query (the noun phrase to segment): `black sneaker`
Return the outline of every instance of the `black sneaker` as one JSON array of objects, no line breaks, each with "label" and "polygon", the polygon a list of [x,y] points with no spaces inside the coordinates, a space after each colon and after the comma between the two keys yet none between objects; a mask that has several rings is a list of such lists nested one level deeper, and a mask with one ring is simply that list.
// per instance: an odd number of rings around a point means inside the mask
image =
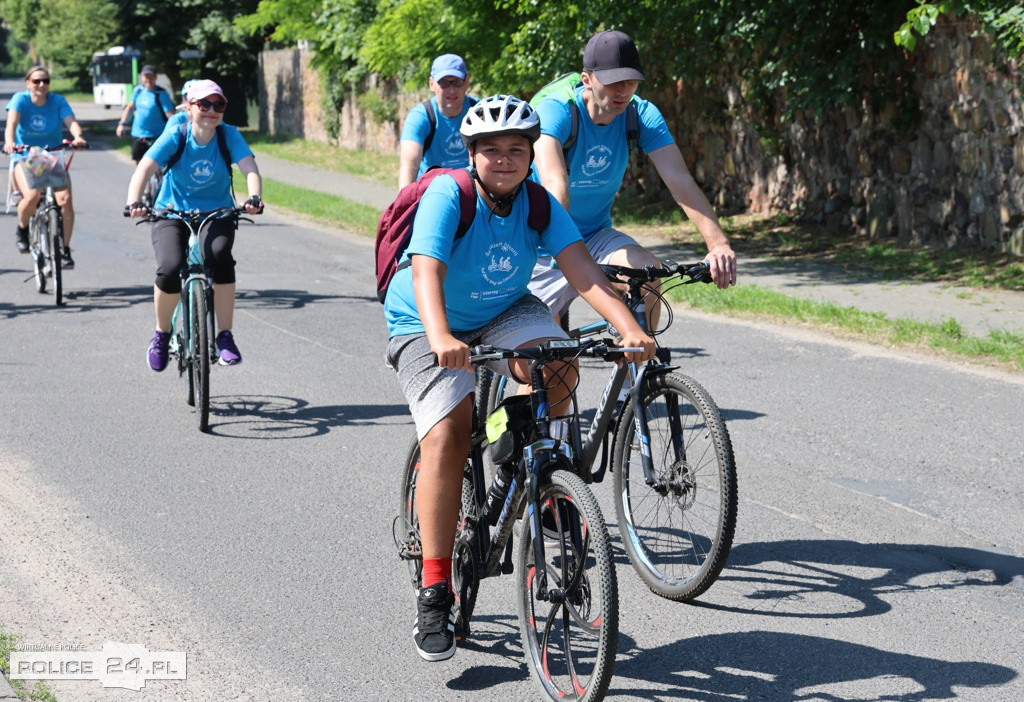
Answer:
[{"label": "black sneaker", "polygon": [[61,267],[66,270],[70,270],[75,268],[75,264],[72,258],[71,253],[71,249],[68,247],[64,247],[62,254],[62,262]]},{"label": "black sneaker", "polygon": [[420,656],[426,661],[441,661],[452,657],[456,651],[455,630],[455,616],[453,610],[454,594],[449,592],[447,581],[443,580],[419,591],[417,595],[417,615],[413,629],[414,641]]},{"label": "black sneaker", "polygon": [[16,230],[17,246],[19,252],[24,254],[29,252],[29,246],[28,229],[19,226]]}]

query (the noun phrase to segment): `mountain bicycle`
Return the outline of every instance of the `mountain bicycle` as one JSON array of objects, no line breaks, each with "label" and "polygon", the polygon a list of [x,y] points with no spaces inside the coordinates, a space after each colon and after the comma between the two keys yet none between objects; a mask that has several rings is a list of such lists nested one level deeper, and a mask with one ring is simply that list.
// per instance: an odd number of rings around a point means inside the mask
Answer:
[{"label": "mountain bicycle", "polygon": [[[210,367],[217,362],[218,357],[215,345],[215,326],[212,282],[204,263],[200,234],[209,222],[221,219],[252,222],[248,218],[240,216],[246,212],[244,207],[229,206],[211,211],[163,209],[150,211],[139,223],[173,219],[183,221],[189,229],[186,262],[181,271],[182,282],[181,297],[172,315],[172,333],[169,346],[169,357],[176,359],[179,376],[186,375],[188,388],[187,403],[194,407],[199,430],[209,432]],[[126,205],[124,215],[129,217],[129,209]]]},{"label": "mountain bicycle", "polygon": [[[616,361],[635,348],[615,348],[610,340],[572,339],[548,341],[537,347],[513,350],[479,346],[472,349],[471,361],[476,365],[499,359],[528,359],[532,393],[507,399],[484,425],[474,411],[471,450],[463,474],[461,507],[453,555],[453,584],[457,598],[456,635],[460,641],[470,634],[470,621],[482,579],[516,572],[517,607],[525,658],[536,684],[546,700],[602,700],[612,676],[618,636],[617,583],[607,529],[598,503],[579,475],[579,424],[564,416],[550,416],[542,368],[553,361],[589,357]],[[405,463],[394,535],[401,559],[407,562],[412,587],[421,588],[422,557],[417,514],[417,481],[420,463],[419,444],[414,441]],[[500,468],[488,489],[482,453],[486,447]],[[512,563],[514,533],[520,536],[517,564]]]},{"label": "mountain bicycle", "polygon": [[21,162],[26,182],[32,189],[44,191],[36,210],[29,220],[29,249],[34,265],[34,274],[25,280],[35,279],[36,287],[41,294],[46,292],[48,278],[52,279],[54,301],[57,306],[63,305],[63,265],[64,233],[62,208],[56,201],[55,191],[67,188],[69,183],[68,171],[73,155],[72,141],[64,141],[58,145],[39,147],[15,145],[14,152],[30,152]]},{"label": "mountain bicycle", "polygon": [[[710,394],[694,379],[682,373],[671,362],[670,350],[659,345],[654,359],[645,364],[627,363],[613,369],[579,453],[580,476],[587,484],[603,481],[610,461],[613,474],[616,516],[624,550],[639,576],[654,593],[674,601],[690,601],[705,592],[717,579],[728,557],[734,536],[738,499],[735,461],[726,423]],[[602,264],[602,270],[611,281],[628,286],[624,300],[643,330],[648,331],[645,295],[668,312],[665,321],[652,335],[657,339],[672,324],[673,316],[662,291],[653,292],[643,286],[654,281],[672,279],[676,285],[712,281],[706,262],[680,265],[665,260],[662,268],[635,269]],[[478,369],[475,415],[486,416],[512,391],[506,378]],[[611,330],[605,320],[569,331],[571,339]],[[628,375],[631,382],[628,401],[617,402]]]}]

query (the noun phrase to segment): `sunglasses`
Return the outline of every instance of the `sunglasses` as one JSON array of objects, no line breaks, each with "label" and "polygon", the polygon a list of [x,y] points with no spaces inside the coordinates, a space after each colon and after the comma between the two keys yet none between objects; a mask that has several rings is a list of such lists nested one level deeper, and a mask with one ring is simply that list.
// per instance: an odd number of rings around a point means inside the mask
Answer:
[{"label": "sunglasses", "polygon": [[226,108],[226,101],[211,101],[203,99],[192,101],[190,104],[197,105],[202,112],[207,112],[212,109],[215,113],[221,114],[225,112]]},{"label": "sunglasses", "polygon": [[450,79],[443,79],[440,81],[438,81],[438,85],[443,89],[454,88],[460,88],[464,85],[464,80],[456,79],[452,78]]},{"label": "sunglasses", "polygon": [[31,83],[38,85],[42,84],[49,85],[51,81],[49,78],[42,78],[38,79],[31,79]]}]

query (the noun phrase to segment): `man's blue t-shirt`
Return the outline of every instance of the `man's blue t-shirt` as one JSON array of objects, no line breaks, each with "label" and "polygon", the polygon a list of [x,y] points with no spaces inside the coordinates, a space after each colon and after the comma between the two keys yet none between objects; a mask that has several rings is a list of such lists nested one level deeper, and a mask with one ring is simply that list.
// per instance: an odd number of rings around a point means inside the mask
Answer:
[{"label": "man's blue t-shirt", "polygon": [[[452,331],[471,331],[484,326],[528,293],[528,285],[537,257],[538,244],[555,253],[581,238],[578,231],[562,206],[551,197],[551,222],[540,236],[528,225],[529,199],[524,186],[515,200],[508,217],[493,215],[478,192],[476,203],[476,214],[472,225],[462,238],[454,238],[460,215],[459,188],[453,177],[441,174],[431,182],[420,201],[416,214],[410,244],[402,260],[406,260],[413,254],[425,255],[443,262],[447,268],[443,287],[449,326]],[[416,305],[411,266],[398,271],[392,279],[385,302],[385,315],[390,336],[425,332]]]},{"label": "man's blue t-shirt", "polygon": [[159,136],[163,130],[167,120],[165,116],[168,111],[174,110],[174,104],[168,92],[161,88],[154,91],[148,90],[142,85],[137,85],[133,90],[129,101],[134,103],[135,111],[131,129],[131,136],[135,138],[151,138]]},{"label": "man's blue t-shirt", "polygon": [[[224,164],[215,135],[206,145],[198,145],[195,141],[191,129],[187,127],[185,148],[180,158],[165,175],[156,203],[156,208],[195,209],[207,211],[233,205],[228,167]],[[145,154],[163,168],[175,152],[180,138],[180,131],[167,129],[161,134]],[[235,163],[253,154],[236,127],[229,125],[222,125],[231,159]]]},{"label": "man's blue t-shirt", "polygon": [[[69,116],[74,116],[70,106],[65,98],[58,94],[48,94],[46,102],[42,107],[34,105],[29,91],[22,91],[14,94],[5,109],[9,111],[13,110],[19,113],[20,119],[16,129],[15,143],[32,146],[47,146],[59,144],[62,140],[64,120]],[[14,160],[20,160],[22,154],[13,154]]]},{"label": "man's blue t-shirt", "polygon": [[[576,89],[575,98],[580,114],[580,124],[577,140],[568,155],[570,215],[585,239],[600,230],[612,226],[610,210],[628,165],[629,153],[626,137],[626,114],[620,114],[608,125],[596,125],[590,118],[582,97],[584,88],[580,86]],[[657,106],[634,95],[639,117],[639,146],[648,153],[675,142],[664,119]],[[570,137],[571,119],[568,105],[564,97],[552,96],[541,101],[536,109],[540,118],[542,134],[552,136],[563,143]]]},{"label": "man's blue t-shirt", "polygon": [[[469,162],[468,151],[461,137],[460,128],[463,119],[470,109],[471,97],[465,96],[463,109],[457,117],[448,118],[440,111],[436,95],[430,98],[437,119],[436,130],[430,148],[425,151],[418,170],[417,178],[432,166],[439,166],[447,168],[458,168],[467,166]],[[430,125],[425,106],[419,102],[407,115],[402,130],[401,141],[414,141],[422,145],[430,132]]]}]

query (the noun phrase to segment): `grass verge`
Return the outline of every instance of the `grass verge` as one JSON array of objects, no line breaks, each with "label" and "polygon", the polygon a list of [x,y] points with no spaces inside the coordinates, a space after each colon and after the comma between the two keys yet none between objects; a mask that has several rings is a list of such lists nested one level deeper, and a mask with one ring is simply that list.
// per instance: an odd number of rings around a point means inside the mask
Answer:
[{"label": "grass verge", "polygon": [[4,631],[0,627],[0,671],[9,681],[11,687],[18,696],[18,700],[23,700],[43,702],[57,702],[57,698],[51,689],[41,681],[36,681],[34,685],[30,687],[24,680],[10,680],[10,654],[17,649],[19,637]]},{"label": "grass verge", "polygon": [[307,165],[369,179],[385,185],[397,187],[397,176],[399,164],[399,156],[366,151],[346,149],[331,145],[312,142],[292,137],[272,136],[250,130],[242,130],[247,142],[256,154],[263,153],[269,156]]},{"label": "grass verge", "polygon": [[670,299],[701,311],[741,318],[801,323],[846,338],[913,350],[925,350],[953,358],[1024,372],[1024,336],[1006,331],[994,331],[984,338],[967,335],[955,319],[949,318],[938,324],[903,318],[891,319],[882,313],[868,312],[854,308],[794,298],[756,285],[741,285],[723,291],[709,285],[689,285],[676,287],[669,294]]}]

